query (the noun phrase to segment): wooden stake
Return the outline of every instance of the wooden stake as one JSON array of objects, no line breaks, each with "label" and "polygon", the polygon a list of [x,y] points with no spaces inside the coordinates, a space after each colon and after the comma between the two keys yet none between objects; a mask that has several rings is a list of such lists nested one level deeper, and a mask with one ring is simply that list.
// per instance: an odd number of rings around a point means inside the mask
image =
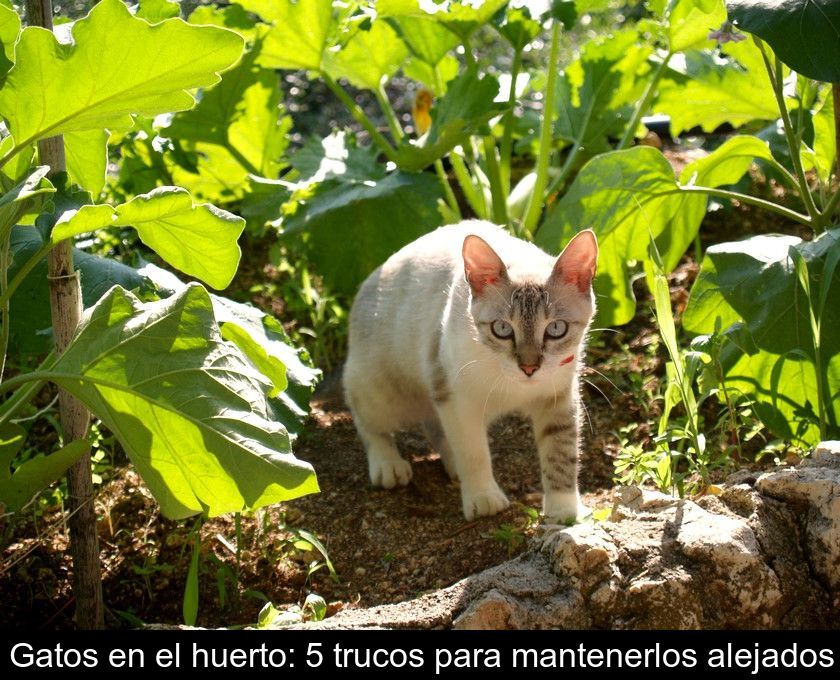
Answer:
[{"label": "wooden stake", "polygon": [[[104,615],[99,552],[90,457],[85,456],[68,470],[70,548],[73,561],[73,590],[76,603],[75,623],[81,629],[104,629]],[[58,355],[65,350],[76,330],[82,312],[81,295],[78,273],[74,270],[72,244],[69,240],[65,240],[52,249],[48,257],[48,273],[54,344]],[[65,442],[69,442],[87,437],[90,416],[85,406],[64,390],[59,390],[59,409]],[[62,135],[41,140],[38,145],[40,163],[51,167],[49,176],[66,171],[65,153]],[[28,23],[52,30],[52,0],[26,0]]]}]

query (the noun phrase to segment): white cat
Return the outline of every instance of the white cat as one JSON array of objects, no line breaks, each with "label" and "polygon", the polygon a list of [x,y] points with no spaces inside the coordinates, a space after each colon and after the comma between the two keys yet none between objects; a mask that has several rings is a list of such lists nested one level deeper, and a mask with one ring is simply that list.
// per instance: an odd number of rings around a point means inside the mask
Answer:
[{"label": "white cat", "polygon": [[399,250],[361,285],[350,315],[349,350],[344,375],[346,397],[367,453],[372,484],[388,488],[409,483],[412,467],[397,451],[391,433],[421,422],[451,478],[460,480],[464,516],[469,520],[503,510],[510,504],[493,477],[486,427],[498,417],[517,410],[532,419],[541,464],[545,517],[566,522],[584,512],[577,489],[578,447],[578,374],[587,330],[595,308],[591,285],[597,258],[597,244],[593,231],[581,231],[557,258],[487,222],[469,221],[437,229]]}]

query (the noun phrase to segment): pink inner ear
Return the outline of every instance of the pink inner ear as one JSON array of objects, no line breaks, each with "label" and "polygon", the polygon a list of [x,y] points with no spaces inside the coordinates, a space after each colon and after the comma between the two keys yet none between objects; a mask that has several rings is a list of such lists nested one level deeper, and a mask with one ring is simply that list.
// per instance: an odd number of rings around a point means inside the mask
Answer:
[{"label": "pink inner ear", "polygon": [[495,252],[484,240],[477,236],[471,235],[464,240],[463,253],[464,263],[466,276],[475,295],[480,295],[487,286],[493,286],[506,276],[505,265]]},{"label": "pink inner ear", "polygon": [[594,233],[589,230],[585,230],[574,237],[558,258],[552,273],[552,278],[559,278],[564,284],[573,285],[583,294],[589,294],[595,273],[598,253],[597,243]]}]

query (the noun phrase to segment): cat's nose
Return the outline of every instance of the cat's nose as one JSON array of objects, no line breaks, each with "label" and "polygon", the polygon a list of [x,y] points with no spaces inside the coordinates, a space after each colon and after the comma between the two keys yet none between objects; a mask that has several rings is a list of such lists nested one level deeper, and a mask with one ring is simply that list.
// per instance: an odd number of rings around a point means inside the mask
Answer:
[{"label": "cat's nose", "polygon": [[522,371],[529,377],[533,375],[539,368],[539,364],[529,364],[525,365],[521,364],[519,366]]}]

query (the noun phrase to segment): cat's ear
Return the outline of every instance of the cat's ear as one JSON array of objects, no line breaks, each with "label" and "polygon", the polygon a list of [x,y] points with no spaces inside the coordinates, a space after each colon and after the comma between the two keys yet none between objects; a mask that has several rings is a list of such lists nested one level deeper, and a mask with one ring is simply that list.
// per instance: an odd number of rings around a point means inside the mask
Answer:
[{"label": "cat's ear", "polygon": [[594,233],[590,228],[577,234],[569,243],[558,258],[548,281],[576,286],[581,293],[588,294],[595,274],[598,252],[597,240]]},{"label": "cat's ear", "polygon": [[475,235],[468,235],[464,240],[462,252],[465,269],[465,275],[475,295],[480,295],[488,285],[494,285],[500,282],[507,281],[508,277],[505,265],[493,249],[481,238]]}]

